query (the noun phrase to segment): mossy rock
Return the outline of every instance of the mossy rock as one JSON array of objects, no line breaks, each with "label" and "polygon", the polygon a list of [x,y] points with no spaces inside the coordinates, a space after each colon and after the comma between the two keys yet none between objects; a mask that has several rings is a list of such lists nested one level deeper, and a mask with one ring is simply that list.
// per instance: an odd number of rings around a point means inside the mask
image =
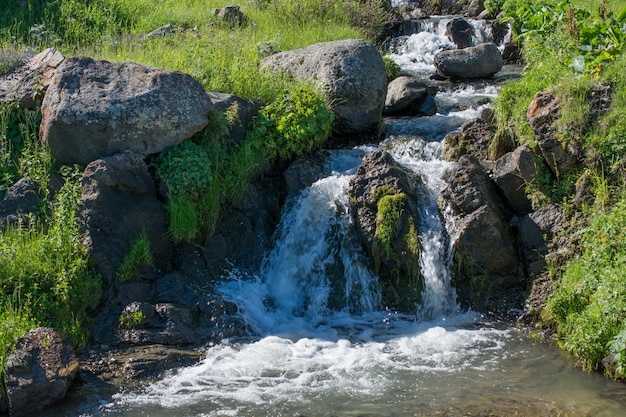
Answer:
[{"label": "mossy rock", "polygon": [[404,312],[413,312],[420,303],[423,286],[423,281],[419,263],[420,254],[418,201],[417,190],[421,182],[419,178],[396,163],[390,155],[383,151],[378,151],[366,156],[350,186],[350,199],[358,232],[365,251],[370,257],[382,288],[382,300],[385,307]]}]

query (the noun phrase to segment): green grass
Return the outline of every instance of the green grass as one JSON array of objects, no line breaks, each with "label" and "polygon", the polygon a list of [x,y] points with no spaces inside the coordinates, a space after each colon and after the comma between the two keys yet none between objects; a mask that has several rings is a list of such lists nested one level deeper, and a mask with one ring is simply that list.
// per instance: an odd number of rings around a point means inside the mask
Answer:
[{"label": "green grass", "polygon": [[[582,168],[558,179],[549,174],[543,175],[528,190],[537,206],[554,202],[563,203],[572,219],[588,224],[576,254],[565,259],[558,257],[548,265],[555,279],[555,293],[543,315],[545,321],[556,329],[560,346],[577,356],[587,370],[603,369],[602,360],[611,355],[615,362],[605,372],[616,379],[626,377],[626,280],[623,275],[626,267],[626,202],[624,153],[626,149],[626,84],[622,71],[626,64],[625,47],[626,34],[611,31],[625,24],[614,19],[626,6],[623,2],[611,2],[574,0],[569,3],[582,11],[569,10],[566,2],[548,1],[523,2],[508,0],[501,4],[516,23],[520,37],[526,68],[523,78],[517,82],[512,82],[502,89],[496,105],[500,134],[511,134],[518,143],[536,147],[536,143],[525,115],[534,93],[551,90],[561,99],[562,104],[556,125],[556,138],[564,145],[577,140],[582,146],[585,158]],[[605,113],[592,117],[591,104],[594,90],[600,84],[612,86],[611,104]],[[574,185],[583,174],[591,178],[592,202],[576,205],[574,201]],[[528,8],[547,4],[549,12],[543,15],[538,11],[522,16]],[[584,59],[585,67],[574,65],[577,59]]]},{"label": "green grass", "polygon": [[602,360],[612,353],[619,353],[616,369],[607,369],[614,377],[626,377],[626,344],[618,342],[623,339],[623,334],[626,330],[626,280],[624,276],[626,269],[626,198],[622,198],[606,212],[594,216],[584,236],[579,255],[569,263],[549,304],[549,310],[557,324],[560,345],[580,358],[586,369],[593,370],[601,368]]},{"label": "green grass", "polygon": [[116,272],[116,280],[124,282],[133,281],[137,280],[137,269],[143,266],[154,266],[154,260],[149,239],[146,231],[144,229],[141,234],[133,241],[129,250],[125,256],[121,264]]}]

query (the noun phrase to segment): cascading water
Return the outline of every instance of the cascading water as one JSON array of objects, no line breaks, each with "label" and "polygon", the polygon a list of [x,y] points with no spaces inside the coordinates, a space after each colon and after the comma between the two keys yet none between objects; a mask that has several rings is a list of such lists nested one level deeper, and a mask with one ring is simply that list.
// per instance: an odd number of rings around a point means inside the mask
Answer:
[{"label": "cascading water", "polygon": [[[81,416],[375,416],[514,416],[609,416],[626,415],[625,403],[607,397],[609,392],[623,389],[599,376],[588,376],[577,370],[553,347],[532,342],[508,323],[490,322],[478,313],[459,311],[450,282],[449,236],[435,201],[444,184],[442,175],[451,165],[441,160],[441,141],[445,134],[478,114],[480,97],[493,97],[496,93],[494,86],[476,86],[441,92],[436,97],[441,113],[431,117],[387,120],[385,146],[397,161],[423,178],[420,236],[422,247],[421,264],[425,282],[423,304],[413,315],[400,315],[382,308],[377,280],[355,238],[347,196],[348,183],[366,153],[374,148],[330,151],[322,178],[286,204],[275,245],[259,272],[251,276],[233,270],[220,289],[224,297],[238,305],[242,315],[255,334],[247,340],[227,341],[207,349],[206,359],[196,366],[181,369],[143,390],[115,395],[113,402],[103,404]],[[459,100],[470,104],[459,106]]]}]

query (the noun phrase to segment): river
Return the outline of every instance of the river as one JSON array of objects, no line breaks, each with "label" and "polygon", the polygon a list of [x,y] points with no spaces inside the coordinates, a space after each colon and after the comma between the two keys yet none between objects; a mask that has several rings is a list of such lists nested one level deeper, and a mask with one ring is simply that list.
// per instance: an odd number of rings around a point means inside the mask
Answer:
[{"label": "river", "polygon": [[[423,303],[414,314],[403,315],[380,308],[380,289],[360,246],[356,245],[347,196],[348,184],[364,156],[379,144],[329,151],[322,179],[289,200],[280,223],[276,245],[255,275],[232,270],[219,288],[224,298],[237,304],[244,318],[256,335],[244,340],[227,340],[206,349],[206,358],[196,366],[182,368],[147,387],[107,396],[87,396],[70,410],[57,407],[54,416],[112,417],[131,416],[167,417],[252,416],[576,416],[612,417],[626,415],[626,391],[623,385],[578,369],[572,359],[552,345],[541,343],[512,323],[494,320],[479,312],[461,310],[456,303],[456,293],[450,285],[450,263],[447,255],[453,228],[444,221],[434,201],[444,185],[441,175],[453,165],[441,159],[441,141],[446,134],[477,115],[497,93],[497,86],[489,82],[442,90],[436,97],[440,112],[431,117],[386,119],[386,146],[398,162],[425,178],[427,201],[421,208],[420,237],[423,248],[420,260],[426,283]],[[398,41],[391,56],[406,71],[418,75],[432,72],[432,54],[448,42],[436,24],[434,28]],[[341,283],[331,282],[327,270],[338,261],[346,272]]]}]

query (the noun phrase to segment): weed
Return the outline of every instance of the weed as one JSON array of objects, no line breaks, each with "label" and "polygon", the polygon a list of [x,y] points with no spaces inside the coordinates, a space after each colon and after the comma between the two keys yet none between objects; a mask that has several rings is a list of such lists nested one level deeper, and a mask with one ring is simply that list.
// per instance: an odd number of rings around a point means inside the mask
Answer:
[{"label": "weed", "polygon": [[146,317],[144,313],[140,310],[136,311],[130,312],[123,312],[120,316],[118,322],[118,327],[122,329],[137,329],[141,328],[144,324]]},{"label": "weed", "polygon": [[123,282],[132,281],[136,280],[137,269],[142,266],[154,266],[154,260],[149,239],[146,231],[144,229],[141,234],[134,240],[128,252],[125,256],[122,263],[119,267],[116,273],[116,280]]}]

